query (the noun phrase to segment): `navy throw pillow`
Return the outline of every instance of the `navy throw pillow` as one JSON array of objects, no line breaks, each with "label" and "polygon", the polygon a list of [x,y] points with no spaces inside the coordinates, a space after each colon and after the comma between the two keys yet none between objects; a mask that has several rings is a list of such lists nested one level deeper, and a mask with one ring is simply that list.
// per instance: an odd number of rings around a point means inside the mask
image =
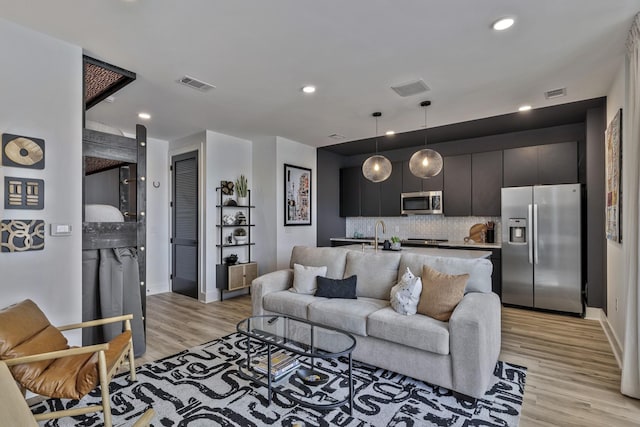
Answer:
[{"label": "navy throw pillow", "polygon": [[336,279],[332,279],[320,276],[317,277],[317,289],[315,293],[315,296],[330,298],[357,299],[356,292],[357,276],[354,275],[342,280]]}]

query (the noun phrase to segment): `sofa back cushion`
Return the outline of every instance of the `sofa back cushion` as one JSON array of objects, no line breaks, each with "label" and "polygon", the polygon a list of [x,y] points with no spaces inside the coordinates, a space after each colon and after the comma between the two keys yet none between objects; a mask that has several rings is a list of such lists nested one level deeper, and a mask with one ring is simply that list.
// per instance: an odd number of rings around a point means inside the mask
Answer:
[{"label": "sofa back cushion", "polygon": [[357,296],[377,299],[390,300],[390,289],[396,284],[398,275],[398,269],[400,262],[400,254],[396,253],[364,253],[357,251],[348,251],[346,266],[344,277],[348,277],[353,275],[357,275]]},{"label": "sofa back cushion", "polygon": [[424,264],[442,273],[453,275],[469,274],[469,278],[465,288],[465,293],[472,292],[477,292],[490,293],[492,290],[492,282],[491,277],[493,266],[490,260],[483,258],[465,258],[443,257],[434,256],[411,253],[403,253],[400,263],[400,267],[398,273],[398,281],[408,266],[412,272],[421,272]]},{"label": "sofa back cushion", "polygon": [[325,266],[327,267],[326,277],[334,279],[341,279],[345,277],[345,271],[346,257],[348,250],[340,248],[324,247],[317,247],[295,246],[293,247],[290,263],[292,269],[295,263],[306,266],[320,267]]}]

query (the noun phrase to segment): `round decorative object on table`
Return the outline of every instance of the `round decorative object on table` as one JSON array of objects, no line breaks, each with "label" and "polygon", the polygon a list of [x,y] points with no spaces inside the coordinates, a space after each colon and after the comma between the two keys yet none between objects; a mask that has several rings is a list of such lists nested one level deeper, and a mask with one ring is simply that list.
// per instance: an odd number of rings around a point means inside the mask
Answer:
[{"label": "round decorative object on table", "polygon": [[301,368],[296,371],[297,377],[303,382],[308,385],[320,385],[326,383],[329,379],[328,375],[311,369],[305,368]]},{"label": "round decorative object on table", "polygon": [[225,206],[237,206],[237,202],[233,199],[227,199],[224,203]]},{"label": "round decorative object on table", "polygon": [[236,254],[232,254],[224,258],[226,264],[231,265],[236,264],[237,260],[238,262],[238,257]]}]

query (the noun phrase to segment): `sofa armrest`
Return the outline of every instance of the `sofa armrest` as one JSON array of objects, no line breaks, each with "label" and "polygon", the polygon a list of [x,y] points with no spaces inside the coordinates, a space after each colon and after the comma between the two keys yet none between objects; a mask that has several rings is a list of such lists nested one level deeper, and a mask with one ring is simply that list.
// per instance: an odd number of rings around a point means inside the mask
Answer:
[{"label": "sofa armrest", "polygon": [[265,274],[253,280],[251,285],[252,307],[253,315],[263,315],[264,311],[262,303],[264,296],[270,293],[285,290],[291,287],[293,282],[293,269],[284,269]]},{"label": "sofa armrest", "polygon": [[494,293],[474,293],[466,294],[454,311],[449,321],[450,339],[450,352],[452,360],[454,389],[463,394],[476,398],[482,397],[488,388],[501,348],[501,305],[499,297]]}]

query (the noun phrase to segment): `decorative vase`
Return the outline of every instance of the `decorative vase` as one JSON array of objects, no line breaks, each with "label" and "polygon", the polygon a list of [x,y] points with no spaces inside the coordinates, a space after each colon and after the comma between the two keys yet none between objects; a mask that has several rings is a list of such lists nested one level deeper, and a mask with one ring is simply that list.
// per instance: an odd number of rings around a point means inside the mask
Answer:
[{"label": "decorative vase", "polygon": [[235,236],[234,234],[234,238],[236,242],[236,244],[243,244],[247,243],[248,238],[249,237],[245,235],[243,236]]},{"label": "decorative vase", "polygon": [[391,249],[394,250],[400,250],[401,248],[401,242],[393,242],[391,245]]},{"label": "decorative vase", "polygon": [[242,197],[238,195],[237,200],[238,207],[239,206],[248,206],[248,197],[246,196]]}]

